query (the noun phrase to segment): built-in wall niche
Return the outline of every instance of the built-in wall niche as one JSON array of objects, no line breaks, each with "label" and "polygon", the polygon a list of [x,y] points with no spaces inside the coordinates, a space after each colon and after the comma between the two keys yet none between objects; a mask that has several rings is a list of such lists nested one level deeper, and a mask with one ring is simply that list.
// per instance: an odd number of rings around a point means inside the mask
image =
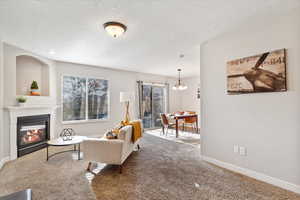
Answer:
[{"label": "built-in wall niche", "polygon": [[49,65],[38,59],[32,56],[26,55],[21,55],[16,57],[16,91],[17,95],[30,95],[30,90],[31,84],[33,80],[37,81],[39,87],[39,91],[41,96],[49,96]]}]

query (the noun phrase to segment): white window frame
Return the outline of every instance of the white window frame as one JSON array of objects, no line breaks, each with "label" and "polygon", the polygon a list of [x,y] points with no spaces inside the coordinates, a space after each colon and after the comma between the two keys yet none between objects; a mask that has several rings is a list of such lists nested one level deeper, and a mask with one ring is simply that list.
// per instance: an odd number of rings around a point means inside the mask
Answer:
[{"label": "white window frame", "polygon": [[[76,75],[68,74],[65,74],[61,75],[61,116],[61,120],[62,124],[72,124],[89,123],[106,122],[110,120],[110,97],[110,80],[106,78],[101,77],[85,76]],[[63,116],[64,111],[63,100],[63,89],[64,77],[75,77],[82,78],[86,79],[86,98],[85,115],[85,119],[83,120],[78,120],[64,121]],[[108,83],[107,97],[108,99],[108,114],[107,118],[103,119],[88,119],[88,80],[91,79],[97,79],[106,80]]]}]

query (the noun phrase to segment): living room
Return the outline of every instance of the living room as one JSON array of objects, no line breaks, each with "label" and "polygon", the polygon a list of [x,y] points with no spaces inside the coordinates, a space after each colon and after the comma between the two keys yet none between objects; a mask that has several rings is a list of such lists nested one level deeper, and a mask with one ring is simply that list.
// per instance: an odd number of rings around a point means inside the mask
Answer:
[{"label": "living room", "polygon": [[[19,197],[26,199],[300,199],[300,186],[299,133],[300,80],[297,76],[298,72],[300,44],[299,1],[292,0],[287,3],[277,0],[262,2],[257,0],[240,2],[232,0],[227,3],[217,0],[209,2],[203,1],[187,3],[181,0],[162,2],[80,1],[69,2],[31,1],[18,2],[14,0],[0,2],[0,186],[0,197],[12,199]],[[261,68],[272,71],[267,77],[278,77],[278,90],[262,81],[253,80],[253,89],[249,85],[252,79],[246,74]],[[28,129],[43,130],[43,143],[32,142],[37,136],[28,135]],[[257,65],[240,75],[245,60]],[[35,143],[30,149],[21,142]],[[278,73],[272,69],[272,65],[280,68]],[[273,56],[277,56],[274,62],[269,61]],[[18,137],[25,131],[23,139]],[[197,22],[199,27],[192,28]]]}]

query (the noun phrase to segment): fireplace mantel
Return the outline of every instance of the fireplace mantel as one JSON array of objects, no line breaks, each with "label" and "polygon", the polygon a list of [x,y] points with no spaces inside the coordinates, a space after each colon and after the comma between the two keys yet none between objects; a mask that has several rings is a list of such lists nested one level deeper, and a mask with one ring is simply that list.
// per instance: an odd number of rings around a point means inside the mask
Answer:
[{"label": "fireplace mantel", "polygon": [[10,127],[9,125],[10,145],[10,160],[15,160],[17,157],[17,121],[18,117],[30,116],[39,115],[50,114],[50,137],[51,139],[55,137],[55,113],[57,106],[49,105],[43,105],[33,106],[30,105],[22,107],[20,106],[9,106],[5,107],[6,111],[7,109],[9,113]]},{"label": "fireplace mantel", "polygon": [[40,105],[34,106],[30,105],[26,106],[28,105],[24,106],[7,106],[6,109],[11,111],[14,110],[21,110],[36,109],[55,109],[56,107],[57,106],[47,105]]}]

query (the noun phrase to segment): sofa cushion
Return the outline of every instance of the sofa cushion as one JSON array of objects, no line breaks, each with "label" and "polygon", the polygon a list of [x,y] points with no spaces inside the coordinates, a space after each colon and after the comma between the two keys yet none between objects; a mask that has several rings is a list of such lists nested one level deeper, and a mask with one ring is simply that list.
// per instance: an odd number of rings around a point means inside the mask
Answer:
[{"label": "sofa cushion", "polygon": [[126,132],[125,130],[120,129],[118,135],[117,133],[117,138],[121,140],[125,140],[125,136]]},{"label": "sofa cushion", "polygon": [[119,132],[118,137],[118,139],[127,141],[131,141],[128,139],[131,139],[132,131],[132,126],[128,125],[123,127],[122,127]]}]

